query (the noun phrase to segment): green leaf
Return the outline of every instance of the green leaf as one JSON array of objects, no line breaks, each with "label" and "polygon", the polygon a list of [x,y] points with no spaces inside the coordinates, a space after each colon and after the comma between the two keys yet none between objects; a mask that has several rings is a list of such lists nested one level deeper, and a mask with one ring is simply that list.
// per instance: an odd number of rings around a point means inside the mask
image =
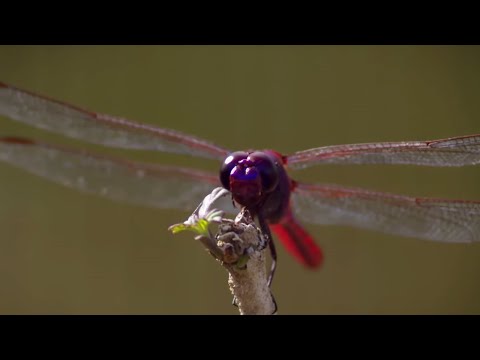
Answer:
[{"label": "green leaf", "polygon": [[174,234],[176,234],[183,231],[191,231],[200,235],[206,236],[210,235],[208,229],[210,222],[204,219],[198,219],[195,223],[191,223],[187,224],[187,223],[176,224],[169,227],[168,230],[172,232]]}]

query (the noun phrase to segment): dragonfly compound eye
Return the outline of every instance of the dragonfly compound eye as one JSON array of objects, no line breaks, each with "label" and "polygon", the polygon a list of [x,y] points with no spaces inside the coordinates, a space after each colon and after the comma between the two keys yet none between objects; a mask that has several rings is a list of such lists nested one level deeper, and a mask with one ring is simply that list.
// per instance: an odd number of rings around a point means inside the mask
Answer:
[{"label": "dragonfly compound eye", "polygon": [[248,156],[247,160],[256,168],[259,173],[261,178],[263,191],[267,193],[273,191],[279,183],[278,165],[273,158],[265,153],[261,152],[253,152]]},{"label": "dragonfly compound eye", "polygon": [[248,156],[248,152],[239,151],[231,154],[226,158],[221,167],[220,172],[220,179],[222,184],[225,189],[230,190],[230,175],[232,171],[237,165],[240,161],[246,159]]}]

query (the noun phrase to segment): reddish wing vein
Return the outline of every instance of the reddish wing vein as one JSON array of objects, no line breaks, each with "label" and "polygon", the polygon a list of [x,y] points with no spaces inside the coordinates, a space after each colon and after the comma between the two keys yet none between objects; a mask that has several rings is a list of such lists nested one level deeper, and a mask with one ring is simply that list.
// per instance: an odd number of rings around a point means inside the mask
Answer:
[{"label": "reddish wing vein", "polygon": [[455,166],[474,165],[480,163],[480,135],[465,136],[429,141],[417,141],[373,143],[328,146],[297,152],[287,157],[287,162],[290,167],[299,169],[318,164],[404,164],[430,166]]},{"label": "reddish wing vein", "polygon": [[200,156],[209,158],[222,159],[227,155],[228,151],[204,140],[172,130],[160,128],[150,125],[133,122],[122,118],[87,111],[80,108],[4,84],[0,82],[0,114],[26,124],[74,138],[106,146],[131,149],[152,150]]},{"label": "reddish wing vein", "polygon": [[341,225],[361,228],[408,237],[413,237],[445,242],[465,242],[480,241],[480,202],[456,200],[449,200],[429,198],[417,198],[331,185],[319,185],[299,184],[293,194],[294,208],[302,220],[323,225]]},{"label": "reddish wing vein", "polygon": [[63,147],[17,138],[0,138],[0,160],[56,183],[84,192],[102,196],[113,200],[151,207],[172,209],[193,210],[211,190],[220,185],[218,177],[209,173],[178,167],[136,162],[113,157],[95,154],[90,152]]}]

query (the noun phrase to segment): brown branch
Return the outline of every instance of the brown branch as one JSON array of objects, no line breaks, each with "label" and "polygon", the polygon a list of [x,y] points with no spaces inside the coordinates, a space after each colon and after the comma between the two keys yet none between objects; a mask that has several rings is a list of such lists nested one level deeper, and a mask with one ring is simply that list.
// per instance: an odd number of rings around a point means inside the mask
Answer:
[{"label": "brown branch", "polygon": [[[195,236],[229,273],[228,285],[234,297],[234,303],[242,315],[248,315],[273,314],[276,310],[276,305],[267,282],[266,261],[265,251],[266,247],[265,239],[248,212],[243,208],[234,220],[224,218],[224,212],[212,208],[213,204],[221,198],[230,193],[222,188],[217,188],[209,194],[185,223],[175,225],[170,228],[174,233],[185,229],[193,230],[201,235]],[[212,224],[217,224],[217,231],[214,236],[210,229]]]}]

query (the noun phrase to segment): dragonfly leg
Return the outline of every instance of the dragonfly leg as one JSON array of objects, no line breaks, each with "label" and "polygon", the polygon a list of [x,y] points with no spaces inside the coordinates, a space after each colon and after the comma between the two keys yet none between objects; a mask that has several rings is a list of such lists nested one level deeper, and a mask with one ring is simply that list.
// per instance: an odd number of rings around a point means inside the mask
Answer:
[{"label": "dragonfly leg", "polygon": [[271,255],[272,261],[270,272],[268,279],[268,286],[271,287],[277,264],[277,254],[274,242],[271,233],[270,229],[264,218],[261,214],[258,214],[258,218],[260,226],[261,232],[262,230],[263,236],[267,236],[267,242],[269,246]]},{"label": "dragonfly leg", "polygon": [[268,286],[271,287],[271,283],[272,283],[276,268],[277,264],[277,254],[276,250],[275,245],[272,238],[270,236],[269,239],[269,247],[272,259],[272,262],[269,276],[268,281]]},{"label": "dragonfly leg", "polygon": [[[271,286],[275,272],[277,263],[277,254],[275,245],[271,236],[270,231],[269,232],[269,246],[272,259],[272,262],[270,272],[267,283],[269,288],[271,288]],[[278,308],[277,303],[272,292],[270,291],[271,296],[273,304],[274,304],[274,310],[272,314],[272,315],[277,313]]]}]

